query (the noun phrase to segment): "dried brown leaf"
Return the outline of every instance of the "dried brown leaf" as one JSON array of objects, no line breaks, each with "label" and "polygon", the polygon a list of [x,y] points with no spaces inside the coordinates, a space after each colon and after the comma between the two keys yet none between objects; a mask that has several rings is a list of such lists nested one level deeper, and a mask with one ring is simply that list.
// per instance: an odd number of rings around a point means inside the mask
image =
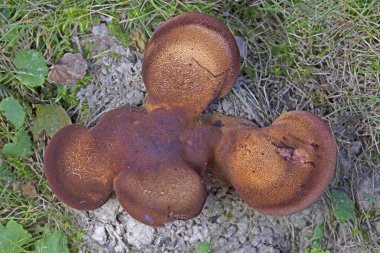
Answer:
[{"label": "dried brown leaf", "polygon": [[66,85],[71,85],[79,80],[86,74],[87,68],[87,63],[85,59],[78,53],[73,54],[71,53],[66,53],[61,59],[58,64],[52,66],[48,75],[48,78],[50,81]]},{"label": "dried brown leaf", "polygon": [[21,192],[26,196],[33,198],[33,197],[37,197],[37,192],[35,186],[33,182],[29,182],[26,184],[21,186]]},{"label": "dried brown leaf", "polygon": [[134,32],[133,32],[131,37],[134,42],[136,47],[138,48],[140,52],[144,50],[147,44],[147,39],[145,34],[142,30],[138,30]]}]

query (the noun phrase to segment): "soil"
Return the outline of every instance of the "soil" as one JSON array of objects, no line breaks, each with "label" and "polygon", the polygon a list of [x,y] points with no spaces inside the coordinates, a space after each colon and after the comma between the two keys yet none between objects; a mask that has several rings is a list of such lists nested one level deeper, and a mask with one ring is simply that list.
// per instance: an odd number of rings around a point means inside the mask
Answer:
[{"label": "soil", "polygon": [[[284,217],[274,217],[263,215],[253,210],[239,198],[233,188],[211,177],[206,177],[208,196],[204,209],[198,217],[185,221],[177,221],[160,228],[153,228],[137,222],[122,209],[115,197],[111,198],[105,205],[98,209],[90,212],[73,211],[80,225],[86,232],[83,251],[102,252],[195,252],[196,246],[200,243],[210,242],[213,252],[248,252],[252,253],[291,252],[303,252],[312,246],[314,229],[318,226],[325,229],[322,245],[333,252],[358,252],[359,247],[349,224],[338,224],[333,222],[329,195],[325,194],[319,201],[300,213]],[[109,35],[106,25],[102,24],[93,28],[92,33],[80,42],[84,45],[90,41],[97,44],[93,50],[89,68],[94,81],[78,92],[78,100],[87,104],[92,111],[91,117],[88,121],[88,126],[92,126],[102,113],[122,105],[141,106],[146,92],[141,76],[142,55],[138,52],[125,48],[118,43],[115,37]],[[237,116],[251,121],[260,126],[269,125],[275,114],[255,109],[261,103],[253,92],[252,81],[240,76],[231,93],[211,104],[205,113],[220,112],[224,114]],[[360,209],[371,210],[373,203],[366,198],[365,192],[380,197],[380,175],[363,175],[356,192]],[[348,171],[353,162],[351,156],[362,152],[363,144],[359,140],[351,143],[349,149],[341,148],[338,156],[340,176],[344,176],[344,170]],[[339,133],[341,126],[333,126],[334,133]],[[292,100],[283,99],[291,109]],[[274,104],[277,112],[282,108]],[[376,237],[379,233],[372,228]]]}]

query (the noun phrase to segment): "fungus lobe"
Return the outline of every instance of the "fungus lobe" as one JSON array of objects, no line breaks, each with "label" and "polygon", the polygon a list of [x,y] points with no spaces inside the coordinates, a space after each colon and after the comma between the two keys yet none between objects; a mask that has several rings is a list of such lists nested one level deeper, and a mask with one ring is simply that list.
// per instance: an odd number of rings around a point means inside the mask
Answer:
[{"label": "fungus lobe", "polygon": [[147,112],[159,107],[170,108],[180,107],[195,118],[214,100],[227,94],[234,84],[238,76],[240,68],[239,50],[235,40],[228,28],[214,18],[204,14],[196,13],[187,13],[177,16],[162,24],[154,33],[145,50],[142,72],[143,79],[149,93],[145,99]]},{"label": "fungus lobe", "polygon": [[336,159],[336,145],[330,129],[322,119],[312,113],[298,111],[286,113],[275,120],[271,126],[265,128],[247,127],[224,129],[224,136],[216,148],[214,169],[218,169],[228,178],[239,194],[250,206],[265,214],[276,215],[287,215],[303,210],[321,196],[328,186],[334,174]]}]

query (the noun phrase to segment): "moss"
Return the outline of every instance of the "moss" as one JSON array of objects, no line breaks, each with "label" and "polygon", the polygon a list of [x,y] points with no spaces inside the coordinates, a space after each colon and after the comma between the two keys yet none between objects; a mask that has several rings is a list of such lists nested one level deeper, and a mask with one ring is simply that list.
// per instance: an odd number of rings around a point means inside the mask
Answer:
[{"label": "moss", "polygon": [[129,47],[132,43],[131,39],[129,38],[123,28],[116,19],[113,19],[111,22],[107,23],[107,25],[109,29],[110,34],[116,37],[118,41],[120,41],[124,46],[125,47]]}]

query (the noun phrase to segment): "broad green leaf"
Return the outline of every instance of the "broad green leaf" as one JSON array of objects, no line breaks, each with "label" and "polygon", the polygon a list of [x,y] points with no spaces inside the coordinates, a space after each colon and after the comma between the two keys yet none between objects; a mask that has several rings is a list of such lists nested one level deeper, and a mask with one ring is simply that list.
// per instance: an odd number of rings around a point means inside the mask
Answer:
[{"label": "broad green leaf", "polygon": [[49,234],[43,238],[35,242],[35,249],[32,253],[49,253],[54,252],[65,253],[69,253],[68,246],[67,236],[60,231],[56,231],[54,232]]},{"label": "broad green leaf", "polygon": [[4,155],[10,156],[21,157],[28,155],[32,153],[32,144],[29,136],[25,130],[21,129],[15,134],[15,135],[13,143],[9,143],[5,144],[2,151]]},{"label": "broad green leaf", "polygon": [[354,204],[352,200],[345,192],[338,190],[332,190],[331,195],[332,197],[332,201],[333,213],[336,219],[340,221],[347,221],[354,218],[355,216],[355,209]]},{"label": "broad green leaf", "polygon": [[21,225],[17,224],[17,222],[11,220],[7,223],[6,227],[0,227],[0,252],[3,253],[13,253],[26,252],[23,248],[23,246],[29,242],[31,238],[31,234],[29,234],[26,230],[25,231]]},{"label": "broad green leaf", "polygon": [[5,117],[14,125],[19,128],[20,127],[24,124],[26,114],[22,106],[19,101],[12,97],[10,97],[3,99],[0,103],[0,110]]},{"label": "broad green leaf", "polygon": [[323,235],[324,233],[323,228],[319,227],[321,226],[316,226],[313,233],[312,244],[314,248],[318,248],[321,247],[321,244],[323,240]]},{"label": "broad green leaf", "polygon": [[33,133],[36,140],[38,135],[43,129],[46,133],[50,138],[59,130],[64,127],[71,124],[71,120],[67,113],[61,106],[57,105],[37,105],[36,116],[34,120],[33,129]]},{"label": "broad green leaf", "polygon": [[11,174],[8,167],[4,162],[0,160],[0,179],[6,179],[11,177]]},{"label": "broad green leaf", "polygon": [[17,53],[15,58],[13,62],[18,70],[16,77],[24,84],[28,86],[33,87],[42,86],[48,73],[48,69],[46,61],[41,53],[35,50],[23,50]]}]

